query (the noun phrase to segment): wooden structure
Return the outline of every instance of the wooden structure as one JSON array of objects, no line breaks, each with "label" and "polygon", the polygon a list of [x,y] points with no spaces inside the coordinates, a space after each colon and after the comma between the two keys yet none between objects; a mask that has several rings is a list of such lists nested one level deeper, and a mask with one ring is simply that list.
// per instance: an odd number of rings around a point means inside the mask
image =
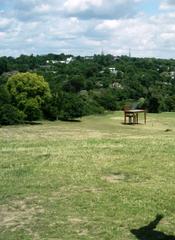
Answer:
[{"label": "wooden structure", "polygon": [[144,115],[144,124],[146,124],[146,110],[142,109],[124,109],[124,124],[138,124],[139,122],[139,113],[143,113]]}]

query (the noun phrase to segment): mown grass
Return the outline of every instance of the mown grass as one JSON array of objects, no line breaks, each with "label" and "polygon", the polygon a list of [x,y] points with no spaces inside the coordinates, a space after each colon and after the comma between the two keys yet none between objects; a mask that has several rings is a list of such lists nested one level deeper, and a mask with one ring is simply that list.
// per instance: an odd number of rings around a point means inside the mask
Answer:
[{"label": "mown grass", "polygon": [[140,124],[135,126],[123,125],[123,113],[117,112],[99,116],[84,117],[81,122],[44,122],[40,125],[28,125],[4,127],[0,128],[0,239],[5,240],[30,239],[34,240],[73,239],[80,239],[131,240],[138,239],[129,231],[133,228],[137,229],[146,225],[155,218],[156,214],[164,214],[163,218],[157,227],[157,230],[167,235],[175,235],[175,113],[149,114],[147,125]]}]

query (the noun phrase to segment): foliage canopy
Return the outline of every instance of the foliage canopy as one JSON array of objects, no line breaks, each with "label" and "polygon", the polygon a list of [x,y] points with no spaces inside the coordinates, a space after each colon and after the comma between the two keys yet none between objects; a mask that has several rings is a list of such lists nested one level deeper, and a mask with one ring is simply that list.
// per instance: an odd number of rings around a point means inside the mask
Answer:
[{"label": "foliage canopy", "polygon": [[43,76],[40,76],[35,73],[31,73],[27,72],[25,73],[18,73],[10,77],[7,82],[7,88],[12,98],[13,104],[19,109],[25,113],[26,117],[26,119],[31,121],[37,119],[41,116],[40,111],[42,104],[51,97],[51,95],[48,83],[44,80]]},{"label": "foliage canopy", "polygon": [[122,110],[126,104],[147,108],[146,109],[151,112],[170,111],[175,111],[175,99],[174,95],[175,89],[175,59],[133,58],[125,56],[116,57],[109,54],[105,55],[104,54],[84,57],[61,54],[49,54],[40,56],[30,56],[22,55],[16,58],[10,57],[0,57],[0,105],[9,104],[15,107],[24,113],[26,117],[25,119],[31,121],[43,117],[54,120],[61,119],[72,119],[84,115],[104,112],[104,110]]}]

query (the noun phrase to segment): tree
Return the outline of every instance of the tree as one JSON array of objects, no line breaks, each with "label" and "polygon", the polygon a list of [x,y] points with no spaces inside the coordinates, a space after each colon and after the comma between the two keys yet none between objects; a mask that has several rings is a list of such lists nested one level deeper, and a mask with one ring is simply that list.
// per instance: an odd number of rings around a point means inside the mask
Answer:
[{"label": "tree", "polygon": [[0,75],[5,72],[7,72],[8,68],[7,67],[7,58],[5,57],[1,57],[0,60]]},{"label": "tree", "polygon": [[84,102],[81,96],[78,95],[73,93],[65,93],[63,97],[62,108],[60,112],[60,119],[65,120],[73,120],[73,119],[82,117],[85,113]]},{"label": "tree", "polygon": [[56,89],[57,91],[52,92],[52,96],[46,103],[43,108],[44,117],[47,119],[52,120],[58,120],[59,118],[60,113],[62,106],[63,97],[63,93],[60,89]]},{"label": "tree", "polygon": [[10,95],[7,89],[6,85],[2,84],[4,85],[0,85],[0,106],[2,106],[4,104],[10,103]]},{"label": "tree", "polygon": [[147,103],[147,107],[149,112],[153,113],[157,113],[160,112],[160,98],[159,98],[156,96],[152,96],[148,99]]},{"label": "tree", "polygon": [[18,73],[10,77],[7,82],[7,87],[11,96],[12,101],[13,105],[26,114],[26,120],[30,121],[35,120],[39,118],[41,114],[41,108],[45,101],[51,97],[50,90],[48,84],[44,79],[43,77],[33,73],[25,72],[27,73]]},{"label": "tree", "polygon": [[22,123],[24,119],[25,115],[22,111],[19,110],[15,107],[10,104],[5,104],[2,106],[0,106],[0,124],[3,125],[10,125]]},{"label": "tree", "polygon": [[26,104],[24,110],[25,115],[27,116],[27,120],[32,121],[40,119],[42,114],[41,111],[39,104],[40,103],[38,103],[36,98],[32,98],[30,99],[26,102]]},{"label": "tree", "polygon": [[94,93],[94,97],[95,99],[104,109],[114,111],[118,109],[119,109],[119,105],[117,100],[118,100],[116,95],[115,93],[116,91],[112,89],[103,89],[101,90],[97,91],[99,92]]},{"label": "tree", "polygon": [[67,92],[75,92],[73,93],[79,92],[79,91],[84,89],[85,87],[85,80],[83,76],[79,75],[74,75],[76,76],[72,76],[72,78],[70,80],[66,81],[64,85],[63,86],[63,90]]}]

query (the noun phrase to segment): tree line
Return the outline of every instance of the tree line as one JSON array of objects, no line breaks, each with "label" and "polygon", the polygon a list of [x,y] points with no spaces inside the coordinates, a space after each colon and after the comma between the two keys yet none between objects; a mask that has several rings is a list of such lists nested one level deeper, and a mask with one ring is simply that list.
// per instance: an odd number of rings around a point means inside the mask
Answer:
[{"label": "tree line", "polygon": [[141,108],[145,108],[150,112],[171,111],[175,111],[175,59],[133,58],[125,56],[116,57],[109,54],[105,55],[104,54],[84,57],[61,54],[48,54],[33,56],[22,55],[16,58],[10,57],[0,57],[0,124],[13,124],[41,119],[58,120],[71,120],[85,115],[102,113],[106,110],[114,111],[117,110],[122,110],[125,106]]}]

